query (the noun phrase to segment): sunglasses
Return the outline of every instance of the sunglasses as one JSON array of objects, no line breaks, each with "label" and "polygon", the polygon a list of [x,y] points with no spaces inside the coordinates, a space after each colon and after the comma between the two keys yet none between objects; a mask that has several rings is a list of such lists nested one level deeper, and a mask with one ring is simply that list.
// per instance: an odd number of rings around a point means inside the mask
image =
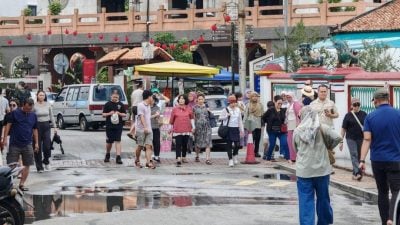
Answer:
[{"label": "sunglasses", "polygon": [[9,104],[10,107],[17,107],[17,105],[15,104]]},{"label": "sunglasses", "polygon": [[360,103],[353,103],[352,106],[355,107],[359,107],[360,105]]}]

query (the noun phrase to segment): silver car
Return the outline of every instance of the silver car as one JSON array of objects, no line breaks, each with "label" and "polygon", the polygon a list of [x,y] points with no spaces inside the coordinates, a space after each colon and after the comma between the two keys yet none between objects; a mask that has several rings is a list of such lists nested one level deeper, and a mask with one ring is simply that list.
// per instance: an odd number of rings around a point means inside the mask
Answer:
[{"label": "silver car", "polygon": [[[69,85],[62,88],[62,89],[56,97],[53,106],[53,111],[57,124],[60,129],[64,129],[68,126],[79,125],[81,130],[85,131],[92,127],[93,129],[97,129],[105,124],[105,118],[102,117],[103,108],[106,102],[110,100],[111,95],[113,91],[117,91],[120,96],[120,100],[124,105],[126,110],[128,107],[128,102],[122,87],[118,84],[77,84],[73,85]],[[127,121],[127,118],[123,119]]]},{"label": "silver car", "polygon": [[224,140],[219,137],[218,134],[218,129],[220,125],[219,116],[220,116],[222,112],[227,106],[227,97],[224,95],[206,95],[205,98],[206,103],[210,110],[215,116],[217,121],[217,127],[213,127],[212,130],[212,139],[213,143],[224,142]]}]

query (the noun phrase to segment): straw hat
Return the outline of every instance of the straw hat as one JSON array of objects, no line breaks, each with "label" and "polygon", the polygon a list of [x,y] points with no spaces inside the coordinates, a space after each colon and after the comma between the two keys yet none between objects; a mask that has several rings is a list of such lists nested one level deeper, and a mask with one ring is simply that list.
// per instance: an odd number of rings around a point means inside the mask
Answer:
[{"label": "straw hat", "polygon": [[314,98],[314,91],[311,86],[304,86],[302,90],[301,91],[302,95],[306,96],[312,99]]}]

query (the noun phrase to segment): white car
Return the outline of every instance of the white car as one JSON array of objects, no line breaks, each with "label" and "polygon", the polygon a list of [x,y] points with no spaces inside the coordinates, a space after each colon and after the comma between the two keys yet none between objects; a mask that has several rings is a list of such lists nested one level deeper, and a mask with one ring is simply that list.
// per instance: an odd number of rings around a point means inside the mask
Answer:
[{"label": "white car", "polygon": [[213,143],[223,142],[223,138],[222,140],[218,135],[218,129],[220,125],[219,116],[220,116],[222,112],[227,106],[227,97],[224,95],[206,95],[205,98],[206,104],[209,108],[211,112],[215,115],[217,122],[217,127],[213,127],[212,130],[212,139]]}]

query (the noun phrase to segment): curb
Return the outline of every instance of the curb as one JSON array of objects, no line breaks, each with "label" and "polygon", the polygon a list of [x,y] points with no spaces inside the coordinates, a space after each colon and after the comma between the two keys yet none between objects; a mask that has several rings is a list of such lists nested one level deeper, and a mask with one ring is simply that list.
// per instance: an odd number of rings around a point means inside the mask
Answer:
[{"label": "curb", "polygon": [[[330,179],[330,185],[333,187],[337,188],[340,190],[347,192],[356,196],[361,197],[367,200],[377,204],[378,200],[378,194],[374,192],[370,191],[340,182],[334,179]],[[295,169],[279,164],[279,168],[288,171],[295,174],[296,170]],[[337,167],[334,168],[342,169],[343,168]]]}]

